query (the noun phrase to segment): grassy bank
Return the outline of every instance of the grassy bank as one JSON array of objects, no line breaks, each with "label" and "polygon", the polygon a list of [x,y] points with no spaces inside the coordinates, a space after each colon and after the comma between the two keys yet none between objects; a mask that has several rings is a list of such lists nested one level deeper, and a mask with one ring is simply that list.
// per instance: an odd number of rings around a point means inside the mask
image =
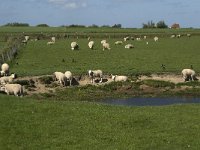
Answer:
[{"label": "grassy bank", "polygon": [[200,122],[197,116],[200,112],[199,105],[180,105],[160,107],[124,107],[110,106],[86,102],[60,101],[52,101],[40,100],[40,101],[24,98],[17,98],[0,95],[0,131],[1,135],[0,140],[0,147],[3,149],[178,149],[182,150],[190,148],[193,149],[200,149],[199,137]]}]

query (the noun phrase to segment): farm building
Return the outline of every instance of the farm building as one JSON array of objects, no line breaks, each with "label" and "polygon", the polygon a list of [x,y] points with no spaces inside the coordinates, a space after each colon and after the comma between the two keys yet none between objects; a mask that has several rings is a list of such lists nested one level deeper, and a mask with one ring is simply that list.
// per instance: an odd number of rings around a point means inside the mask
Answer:
[{"label": "farm building", "polygon": [[171,27],[171,29],[180,29],[180,25],[176,23],[174,23]]}]

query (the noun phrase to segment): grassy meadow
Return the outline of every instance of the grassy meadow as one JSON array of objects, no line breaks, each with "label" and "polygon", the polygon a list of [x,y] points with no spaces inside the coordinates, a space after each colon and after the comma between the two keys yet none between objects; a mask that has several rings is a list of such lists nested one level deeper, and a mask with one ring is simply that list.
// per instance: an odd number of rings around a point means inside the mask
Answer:
[{"label": "grassy meadow", "polygon": [[[58,90],[54,93],[37,94],[21,98],[10,96],[0,93],[0,149],[9,149],[13,150],[30,149],[73,149],[118,149],[143,150],[150,149],[157,150],[174,149],[179,150],[190,149],[199,150],[200,146],[199,138],[200,122],[198,118],[200,111],[200,104],[195,104],[185,105],[181,104],[168,106],[144,107],[137,107],[115,106],[103,104],[95,101],[107,98],[129,97],[139,91],[139,86],[143,83],[130,82],[120,83],[108,84],[104,86],[94,86],[90,85],[81,87],[68,87]],[[22,47],[14,60],[10,63],[10,71],[16,73],[20,76],[44,75],[51,74],[56,71],[63,71],[70,70],[74,75],[86,74],[88,69],[102,69],[105,74],[119,74],[130,75],[160,73],[164,72],[180,74],[182,68],[190,68],[192,65],[196,72],[200,73],[200,42],[199,29],[163,30],[121,29],[105,29],[99,28],[95,29],[87,28],[61,28],[7,27],[0,27],[0,35],[27,34],[31,33],[46,32],[53,35],[57,33],[73,32],[93,34],[118,34],[116,33],[127,35],[131,33],[139,35],[147,35],[147,39],[140,41],[128,41],[125,43],[131,43],[136,47],[132,49],[125,49],[124,45],[114,45],[115,41],[123,39],[106,37],[106,40],[110,43],[111,49],[103,51],[100,42],[103,38],[92,38],[95,42],[95,46],[94,50],[89,49],[87,45],[87,38],[71,39],[73,38],[57,39],[55,45],[47,45],[48,38],[37,41],[29,41],[27,45]],[[178,85],[166,82],[148,80],[143,82],[148,86],[156,88],[164,88],[165,92],[158,92],[160,95],[168,93],[167,89],[191,83],[186,83]],[[173,33],[193,33],[190,38],[184,36],[179,39],[169,37]],[[77,41],[80,47],[79,51],[72,51],[69,44],[73,41]],[[181,96],[185,94],[192,96],[194,92],[191,87],[189,91],[176,93]],[[159,41],[154,43],[152,35],[159,35]],[[193,82],[190,86],[195,87],[200,82]],[[195,95],[199,96],[199,88],[196,88]],[[166,65],[166,70],[161,69],[161,64]]]},{"label": "grassy meadow", "polygon": [[[55,71],[63,71],[69,70],[76,74],[86,74],[88,69],[102,69],[105,74],[124,74],[128,75],[146,73],[171,72],[180,73],[183,68],[190,68],[192,64],[194,69],[198,72],[200,71],[200,61],[199,57],[200,53],[199,49],[200,45],[199,41],[200,37],[196,36],[189,38],[185,36],[179,39],[172,39],[168,37],[164,38],[160,38],[158,42],[154,42],[152,38],[147,38],[146,40],[138,41],[128,41],[125,43],[131,43],[136,47],[132,49],[125,49],[124,46],[126,44],[120,45],[114,45],[114,42],[122,39],[106,39],[110,44],[111,50],[107,50],[103,51],[100,43],[101,39],[93,39],[95,42],[95,46],[94,50],[89,49],[87,45],[88,42],[87,39],[65,39],[57,40],[54,45],[48,45],[46,44],[48,40],[41,40],[34,42],[28,42],[27,46],[23,47],[20,52],[12,66],[12,72],[15,72],[22,76],[29,75],[40,75],[51,74]],[[81,49],[77,51],[72,51],[70,45],[71,41],[77,41]],[[164,70],[160,67],[163,63],[166,67],[166,70]],[[148,45],[145,43],[148,41]]]}]

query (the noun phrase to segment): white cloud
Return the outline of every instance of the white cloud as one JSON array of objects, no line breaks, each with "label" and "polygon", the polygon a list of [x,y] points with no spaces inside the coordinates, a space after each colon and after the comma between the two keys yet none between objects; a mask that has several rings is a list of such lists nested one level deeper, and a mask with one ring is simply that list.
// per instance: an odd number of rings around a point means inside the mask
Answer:
[{"label": "white cloud", "polygon": [[49,3],[59,6],[63,8],[70,9],[74,9],[83,7],[87,7],[87,3],[85,2],[81,2],[78,0],[48,0]]}]

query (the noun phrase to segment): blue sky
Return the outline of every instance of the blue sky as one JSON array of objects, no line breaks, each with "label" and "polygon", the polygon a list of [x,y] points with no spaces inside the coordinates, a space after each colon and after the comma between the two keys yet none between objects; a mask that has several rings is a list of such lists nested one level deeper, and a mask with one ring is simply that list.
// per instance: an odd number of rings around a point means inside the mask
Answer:
[{"label": "blue sky", "polygon": [[28,23],[33,26],[38,24],[45,23],[51,26],[69,25],[74,24],[86,25],[86,26],[94,24],[101,26],[106,25],[122,24],[123,27],[135,27],[139,28],[142,27],[142,24],[152,20],[155,22],[162,20],[164,20],[167,25],[170,25],[174,23],[179,23],[183,27],[189,27],[200,28],[200,0],[1,0],[0,9],[0,25],[3,25],[7,23],[14,22]]}]

